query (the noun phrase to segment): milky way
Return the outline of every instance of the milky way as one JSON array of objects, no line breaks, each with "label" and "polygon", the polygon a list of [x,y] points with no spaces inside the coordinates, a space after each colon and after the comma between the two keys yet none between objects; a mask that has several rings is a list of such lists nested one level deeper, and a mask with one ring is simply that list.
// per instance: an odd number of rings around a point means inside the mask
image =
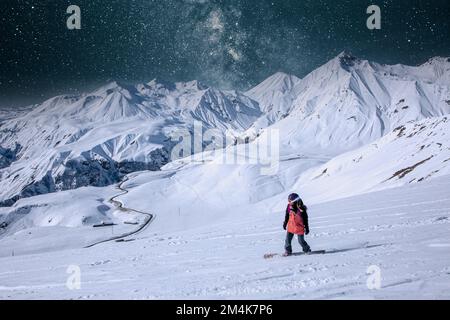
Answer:
[{"label": "milky way", "polygon": [[[225,89],[246,89],[279,70],[301,77],[345,49],[360,57],[384,63],[420,64],[435,55],[450,56],[450,1],[394,0],[390,1],[340,0],[336,1],[304,0],[253,1],[223,0],[125,0],[105,1],[97,0],[19,1],[1,0],[0,5],[1,24],[0,71],[0,105],[15,105],[38,102],[53,95],[87,90],[110,80],[134,83],[148,81],[156,77],[172,81],[200,80],[210,85]],[[366,27],[367,7],[372,4],[378,4],[382,11],[382,30],[370,30]],[[81,8],[82,30],[68,30],[66,26],[66,9],[72,3]]]}]

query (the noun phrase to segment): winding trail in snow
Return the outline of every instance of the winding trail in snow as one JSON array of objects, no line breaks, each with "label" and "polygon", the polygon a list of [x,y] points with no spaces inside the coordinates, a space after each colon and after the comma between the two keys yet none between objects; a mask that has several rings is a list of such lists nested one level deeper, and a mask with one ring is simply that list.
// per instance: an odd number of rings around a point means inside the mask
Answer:
[{"label": "winding trail in snow", "polygon": [[118,209],[122,211],[131,212],[135,212],[146,216],[145,220],[136,230],[117,236],[111,237],[107,239],[96,242],[86,246],[83,248],[90,248],[99,244],[107,242],[119,240],[137,234],[147,228],[151,222],[153,222],[156,217],[154,214],[152,214],[134,209],[130,208],[124,206],[122,202],[115,199],[126,194],[130,191],[122,187],[124,183],[129,180],[128,176],[124,176],[126,177],[118,184],[117,189],[121,190],[122,192],[110,198],[109,201]]}]

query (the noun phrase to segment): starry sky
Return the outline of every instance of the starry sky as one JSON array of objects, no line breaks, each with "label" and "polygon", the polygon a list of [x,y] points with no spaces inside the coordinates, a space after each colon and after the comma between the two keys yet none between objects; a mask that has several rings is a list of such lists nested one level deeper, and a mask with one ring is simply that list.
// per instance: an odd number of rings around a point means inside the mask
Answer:
[{"label": "starry sky", "polygon": [[[129,83],[147,82],[154,78],[172,81],[200,80],[209,85],[224,89],[246,90],[276,72],[281,71],[302,77],[346,49],[358,57],[384,63],[420,64],[434,56],[450,56],[450,0],[332,0],[88,0],[0,0],[0,106],[16,106],[37,103],[58,94],[83,92],[113,80]],[[366,26],[367,6],[375,4],[381,7],[381,30],[369,30]],[[72,4],[78,5],[81,10],[81,30],[67,30],[67,7]]]}]

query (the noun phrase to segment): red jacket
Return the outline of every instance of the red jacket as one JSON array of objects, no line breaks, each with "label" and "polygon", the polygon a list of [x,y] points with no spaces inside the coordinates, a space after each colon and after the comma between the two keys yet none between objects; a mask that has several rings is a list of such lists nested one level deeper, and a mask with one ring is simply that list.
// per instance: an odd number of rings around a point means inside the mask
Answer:
[{"label": "red jacket", "polygon": [[286,210],[286,215],[285,219],[284,226],[288,232],[293,234],[300,235],[304,235],[305,231],[309,229],[308,222],[308,217],[306,211],[307,210],[298,209],[297,213],[293,211],[290,205],[289,204]]}]

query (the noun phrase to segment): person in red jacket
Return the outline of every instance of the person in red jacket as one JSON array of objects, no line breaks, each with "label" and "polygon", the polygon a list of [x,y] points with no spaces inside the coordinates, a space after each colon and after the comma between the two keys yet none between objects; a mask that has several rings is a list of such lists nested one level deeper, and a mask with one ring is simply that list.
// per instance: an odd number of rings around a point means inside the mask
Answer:
[{"label": "person in red jacket", "polygon": [[304,236],[309,234],[309,228],[307,211],[307,207],[303,203],[301,199],[298,194],[294,193],[289,195],[285,218],[283,226],[284,230],[287,230],[287,233],[285,243],[285,255],[292,255],[292,247],[291,243],[294,235],[298,235],[298,240],[301,246],[302,246],[303,252],[307,253],[311,252],[309,244],[305,241]]}]

